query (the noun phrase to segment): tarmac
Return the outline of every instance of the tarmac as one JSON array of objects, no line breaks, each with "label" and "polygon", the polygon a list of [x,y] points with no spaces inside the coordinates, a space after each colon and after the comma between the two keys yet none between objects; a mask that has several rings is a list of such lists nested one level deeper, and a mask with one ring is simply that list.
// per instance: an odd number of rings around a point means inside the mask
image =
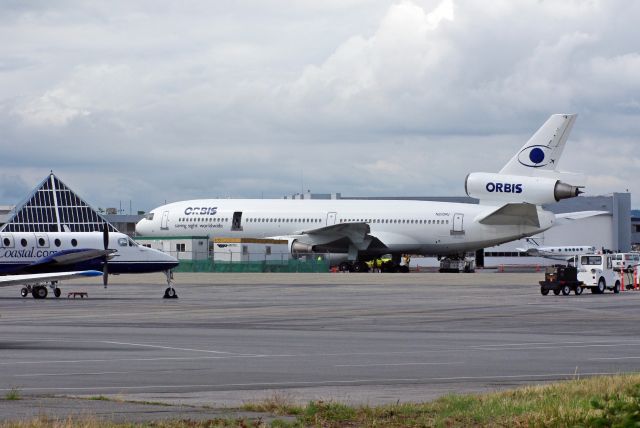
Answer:
[{"label": "tarmac", "polygon": [[[640,369],[640,292],[597,295],[541,296],[538,284],[545,273],[411,274],[176,274],[175,285],[179,299],[161,299],[166,285],[163,274],[113,276],[106,291],[98,280],[69,281],[62,285],[62,297],[39,300],[19,297],[19,286],[0,288],[0,407],[3,421],[46,415],[63,418],[70,413],[136,421],[172,418],[257,417],[261,415],[233,410],[246,403],[277,397],[300,403],[317,400],[370,404],[427,401],[448,393],[482,392],[601,374],[632,373]],[[68,291],[87,291],[88,299],[66,299]],[[16,391],[22,400],[1,400]]]}]

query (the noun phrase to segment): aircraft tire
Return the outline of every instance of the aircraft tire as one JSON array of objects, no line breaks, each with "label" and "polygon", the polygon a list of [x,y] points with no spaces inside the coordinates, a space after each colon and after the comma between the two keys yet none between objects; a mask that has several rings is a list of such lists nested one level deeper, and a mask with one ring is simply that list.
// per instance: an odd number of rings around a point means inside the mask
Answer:
[{"label": "aircraft tire", "polygon": [[168,287],[165,291],[163,298],[177,298],[177,294],[174,288],[170,287]]},{"label": "aircraft tire", "polygon": [[341,262],[339,265],[339,271],[344,272],[351,272],[352,270],[352,265],[350,262],[344,261],[346,262]]},{"label": "aircraft tire", "polygon": [[48,296],[48,291],[46,287],[41,286],[37,286],[33,288],[32,293],[33,298],[38,299],[44,299]]},{"label": "aircraft tire", "polygon": [[58,298],[61,296],[61,290],[59,288],[55,288],[54,291],[54,295],[57,299]]},{"label": "aircraft tire", "polygon": [[582,286],[578,285],[577,285],[575,290],[575,294],[577,295],[581,295],[583,291],[583,290]]},{"label": "aircraft tire", "polygon": [[20,293],[23,298],[28,296],[29,292],[27,288],[25,287],[23,287],[20,292]]},{"label": "aircraft tire", "polygon": [[359,262],[355,262],[352,266],[353,272],[367,272],[370,270],[365,262],[357,261]]},{"label": "aircraft tire", "polygon": [[563,286],[561,291],[564,296],[568,296],[570,293],[571,289],[568,285],[564,285],[566,286]]}]

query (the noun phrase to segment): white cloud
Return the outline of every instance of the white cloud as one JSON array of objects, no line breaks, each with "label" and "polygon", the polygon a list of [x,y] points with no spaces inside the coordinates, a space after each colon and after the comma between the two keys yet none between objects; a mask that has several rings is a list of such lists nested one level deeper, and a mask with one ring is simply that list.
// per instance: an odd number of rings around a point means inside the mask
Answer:
[{"label": "white cloud", "polygon": [[80,180],[88,198],[103,206],[133,197],[146,209],[168,200],[207,195],[278,196],[300,190],[300,177],[314,191],[361,195],[463,194],[463,177],[473,169],[497,170],[552,112],[576,112],[580,114],[561,167],[598,176],[591,186],[597,192],[619,191],[623,183],[638,194],[636,138],[640,130],[640,53],[639,4],[615,0],[525,1],[419,0],[240,2],[225,5],[198,0],[187,7],[175,2],[113,2],[106,6],[69,0],[52,6],[23,4],[0,7],[0,39],[13,41],[0,45],[0,166],[26,181],[34,184],[52,168],[72,187]]}]

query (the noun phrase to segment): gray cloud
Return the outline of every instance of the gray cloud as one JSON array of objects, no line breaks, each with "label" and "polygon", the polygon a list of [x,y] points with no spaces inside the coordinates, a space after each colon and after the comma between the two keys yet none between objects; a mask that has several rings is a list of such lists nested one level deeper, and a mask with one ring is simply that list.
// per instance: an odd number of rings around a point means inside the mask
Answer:
[{"label": "gray cloud", "polygon": [[360,1],[319,2],[190,2],[188,7],[174,2],[112,2],[107,5],[69,1],[55,3],[19,2],[2,5],[0,37],[13,42],[0,45],[0,163],[7,178],[0,183],[0,203],[11,203],[20,181],[32,188],[51,168],[95,206],[111,206],[133,199],[134,209],[149,209],[165,201],[197,197],[276,197],[306,189],[355,195],[463,195],[463,177],[472,170],[497,171],[552,112],[576,112],[580,115],[560,166],[591,175],[589,194],[627,190],[639,194],[637,139],[640,129],[640,53],[638,49],[640,4],[620,1],[497,1],[489,6],[468,0]]}]

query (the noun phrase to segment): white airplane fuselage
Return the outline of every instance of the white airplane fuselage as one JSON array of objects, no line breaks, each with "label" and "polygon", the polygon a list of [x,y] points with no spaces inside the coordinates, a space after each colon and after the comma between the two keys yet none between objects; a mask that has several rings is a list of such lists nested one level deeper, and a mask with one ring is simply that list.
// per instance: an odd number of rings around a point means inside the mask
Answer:
[{"label": "white airplane fuselage", "polygon": [[[104,245],[102,232],[0,232],[0,274],[17,274],[31,272],[59,272],[73,270],[101,270],[104,263]],[[113,252],[109,258],[109,272],[114,274],[127,273],[144,273],[165,271],[178,265],[178,261],[171,256],[156,250],[144,247],[134,242],[125,234],[114,232],[109,234],[108,248]]]},{"label": "white airplane fuselage", "polygon": [[371,235],[383,242],[384,246],[369,245],[365,251],[361,249],[360,254],[409,253],[413,254],[434,255],[458,254],[500,244],[538,233],[552,227],[555,217],[553,213],[537,208],[539,225],[485,225],[477,221],[499,208],[499,205],[484,205],[423,201],[389,200],[335,200],[235,199],[203,199],[171,203],[152,210],[135,228],[139,235],[171,237],[178,236],[238,237],[285,237],[293,240],[296,236],[305,236],[306,232],[333,225],[358,223],[368,225]]}]

